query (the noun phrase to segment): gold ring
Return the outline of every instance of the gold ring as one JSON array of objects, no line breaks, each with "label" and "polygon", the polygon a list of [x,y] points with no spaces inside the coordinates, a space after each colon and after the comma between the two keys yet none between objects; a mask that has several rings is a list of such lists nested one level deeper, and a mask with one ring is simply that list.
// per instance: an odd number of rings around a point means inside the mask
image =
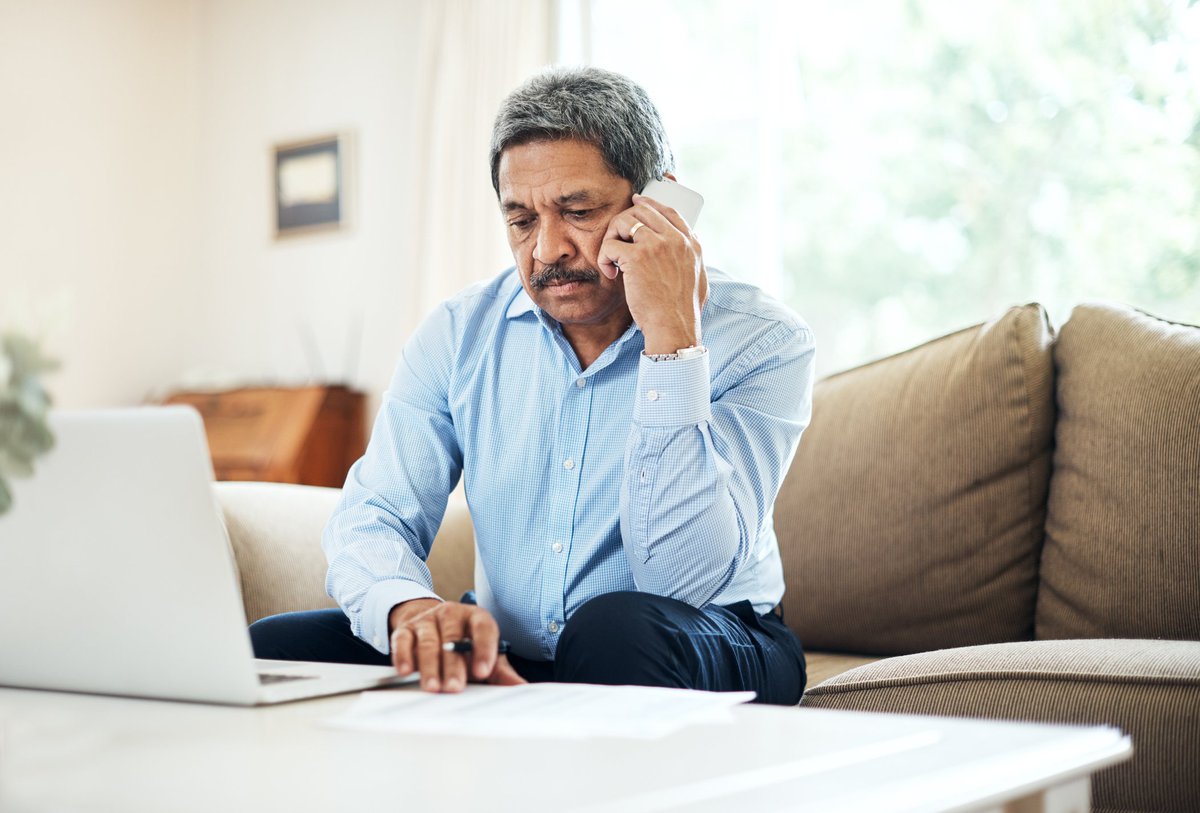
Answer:
[{"label": "gold ring", "polygon": [[629,235],[631,241],[634,237],[634,236],[638,230],[645,225],[643,221],[637,221],[635,225],[632,228]]}]

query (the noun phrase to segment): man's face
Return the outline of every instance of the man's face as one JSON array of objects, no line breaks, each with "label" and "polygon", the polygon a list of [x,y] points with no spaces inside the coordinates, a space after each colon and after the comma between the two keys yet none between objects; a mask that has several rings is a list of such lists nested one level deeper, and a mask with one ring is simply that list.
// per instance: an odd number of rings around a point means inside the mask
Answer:
[{"label": "man's face", "polygon": [[573,326],[610,325],[629,320],[621,274],[611,281],[598,271],[599,250],[611,218],[632,205],[632,184],[608,169],[598,148],[590,143],[574,140],[532,142],[507,148],[501,156],[498,175],[501,211],[505,219],[507,236],[523,285],[536,304],[566,327]]}]

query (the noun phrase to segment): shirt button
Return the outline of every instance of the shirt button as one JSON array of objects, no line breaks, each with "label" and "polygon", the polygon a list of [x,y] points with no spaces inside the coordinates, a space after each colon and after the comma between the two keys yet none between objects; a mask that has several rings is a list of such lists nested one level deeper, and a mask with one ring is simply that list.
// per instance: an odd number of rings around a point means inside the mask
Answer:
[{"label": "shirt button", "polygon": [[551,621],[548,626],[549,632],[553,633],[557,633],[559,630],[559,624],[555,621]]},{"label": "shirt button", "polygon": [[373,639],[373,643],[376,648],[378,648],[382,645],[382,641],[381,636],[375,635]]},{"label": "shirt button", "polygon": [[568,470],[573,470],[575,466],[575,462],[571,458],[567,458],[563,464],[564,468]]},{"label": "shirt button", "polygon": [[659,398],[659,393],[655,390],[649,390],[646,394],[647,399],[650,401],[657,401]]},{"label": "shirt button", "polygon": [[563,548],[563,544],[560,542],[556,542],[551,546],[553,552],[557,554],[562,552]]},{"label": "shirt button", "polygon": [[585,387],[586,383],[585,379],[581,377],[576,380],[575,385],[577,388],[581,388]]}]

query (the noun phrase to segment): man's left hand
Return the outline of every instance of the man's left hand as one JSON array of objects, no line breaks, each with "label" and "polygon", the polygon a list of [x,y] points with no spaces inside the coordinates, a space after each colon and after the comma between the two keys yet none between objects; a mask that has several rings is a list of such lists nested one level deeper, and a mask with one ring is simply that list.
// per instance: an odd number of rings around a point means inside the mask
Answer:
[{"label": "man's left hand", "polygon": [[601,272],[611,279],[622,273],[627,305],[645,338],[645,351],[649,354],[672,353],[701,343],[700,312],[707,295],[707,280],[699,241],[676,210],[650,198],[635,194],[633,198],[634,206],[613,217],[600,248],[599,265]]}]

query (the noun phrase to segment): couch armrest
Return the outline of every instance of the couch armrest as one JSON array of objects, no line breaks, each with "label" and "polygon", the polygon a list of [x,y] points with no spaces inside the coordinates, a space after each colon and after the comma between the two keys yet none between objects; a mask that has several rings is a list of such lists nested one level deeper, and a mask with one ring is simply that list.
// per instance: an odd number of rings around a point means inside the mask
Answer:
[{"label": "couch armrest", "polygon": [[[215,495],[222,509],[238,571],[247,622],[282,612],[337,606],[324,591],[327,563],[320,546],[321,533],[340,497],[340,489],[286,484],[247,482],[222,482],[214,484]],[[473,528],[465,499],[457,491],[451,498],[429,561],[436,593],[446,598],[456,599],[473,584],[474,554]]]}]

